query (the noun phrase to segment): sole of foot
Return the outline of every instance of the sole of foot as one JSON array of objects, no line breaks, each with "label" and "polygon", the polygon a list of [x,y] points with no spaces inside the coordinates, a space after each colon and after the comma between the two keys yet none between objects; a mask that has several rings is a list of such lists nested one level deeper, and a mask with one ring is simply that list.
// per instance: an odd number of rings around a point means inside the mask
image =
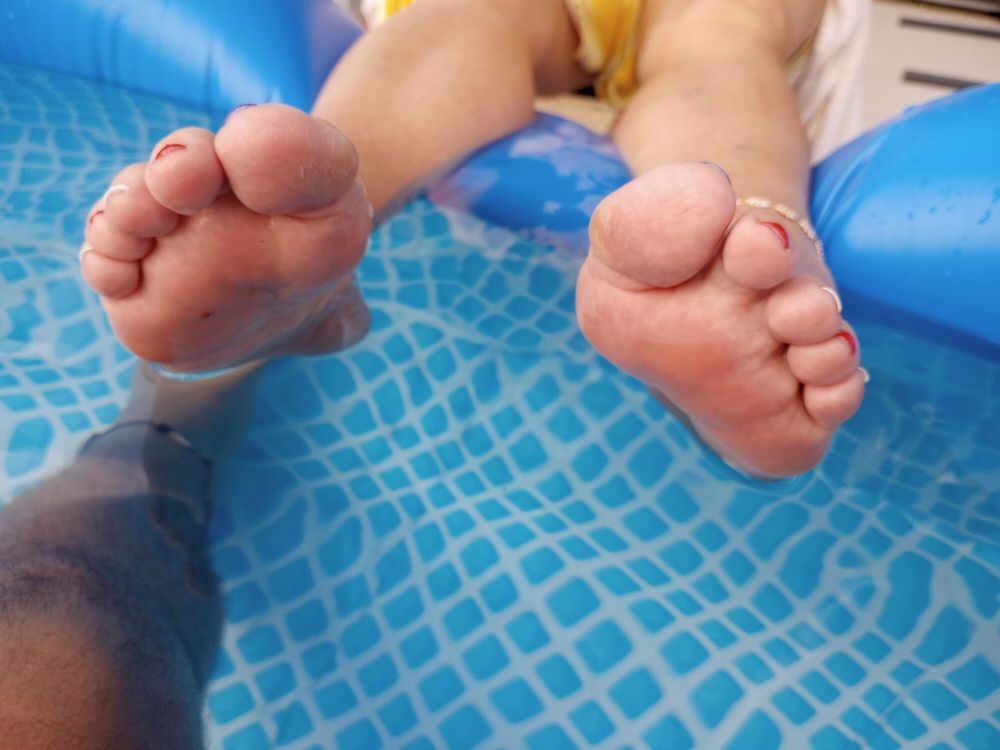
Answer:
[{"label": "sole of foot", "polygon": [[830,276],[814,246],[795,223],[762,209],[746,209],[737,214],[736,198],[724,173],[708,164],[686,163],[662,166],[640,176],[602,201],[591,221],[591,249],[581,269],[577,290],[577,312],[584,334],[606,358],[647,384],[662,401],[682,414],[693,430],[729,464],[758,477],[782,477],[803,473],[821,460],[837,427],[852,416],[861,404],[867,375],[859,366],[858,342],[853,330],[841,317],[841,305]]},{"label": "sole of foot", "polygon": [[204,370],[288,354],[312,354],[344,348],[363,336],[369,324],[367,309],[352,282],[353,271],[363,255],[371,228],[371,208],[357,174],[357,157],[351,142],[332,125],[286,105],[263,105],[236,110],[216,134],[201,128],[178,129],[155,146],[147,163],[134,164],[121,171],[88,215],[81,261],[84,278],[100,296],[115,332],[125,346],[141,357],[181,372]]}]

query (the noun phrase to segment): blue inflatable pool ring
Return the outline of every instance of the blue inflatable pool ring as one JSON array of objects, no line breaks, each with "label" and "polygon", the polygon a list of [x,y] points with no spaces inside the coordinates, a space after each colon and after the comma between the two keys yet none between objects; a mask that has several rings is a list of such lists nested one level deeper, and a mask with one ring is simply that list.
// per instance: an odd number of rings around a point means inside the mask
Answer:
[{"label": "blue inflatable pool ring", "polygon": [[[593,206],[630,177],[611,144],[579,126],[551,116],[480,151],[377,228],[357,277],[374,316],[371,334],[347,352],[278,361],[265,372],[254,414],[237,457],[218,467],[211,552],[227,606],[219,663],[206,693],[211,750],[323,749],[610,748],[742,750],[882,748],[997,750],[1000,737],[1000,311],[990,283],[1000,278],[1000,86],[975,89],[910,112],[849,144],[814,169],[813,211],[874,379],[861,412],[839,432],[825,461],[806,476],[778,484],[752,483],[729,470],[633,381],[593,353],[574,322],[574,283]],[[86,212],[114,174],[175,127],[217,123],[224,110],[246,101],[282,100],[307,108],[329,67],[361,31],[326,0],[5,1],[0,39],[0,452],[0,499],[6,502],[67,464],[91,434],[116,420],[135,362],[114,340],[96,297],[81,281],[76,256]]]},{"label": "blue inflatable pool ring", "polygon": [[85,77],[190,103],[217,115],[249,102],[281,101],[307,110],[335,61],[355,40],[362,31],[332,3],[313,0],[293,4],[267,1],[249,4],[225,0],[219,2],[106,0],[83,2],[76,0],[4,0],[3,33],[0,37],[0,59]]},{"label": "blue inflatable pool ring", "polygon": [[902,323],[927,324],[944,335],[959,336],[969,342],[985,342],[996,353],[1000,348],[1000,306],[995,289],[1000,269],[1000,130],[995,125],[1000,108],[1000,84],[971,89],[906,113],[891,123],[860,138],[815,168],[812,211],[830,249],[830,264],[840,286]]}]

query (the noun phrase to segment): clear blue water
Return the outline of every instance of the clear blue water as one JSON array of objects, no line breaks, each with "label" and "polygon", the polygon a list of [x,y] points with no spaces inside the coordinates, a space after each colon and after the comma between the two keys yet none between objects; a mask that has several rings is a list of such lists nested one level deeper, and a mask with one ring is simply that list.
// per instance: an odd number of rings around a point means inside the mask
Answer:
[{"label": "clear blue water", "polygon": [[[834,748],[997,748],[1000,730],[1000,364],[866,320],[855,320],[873,381],[861,413],[842,430],[822,467],[797,480],[771,485],[745,480],[723,466],[633,382],[600,360],[583,340],[572,316],[575,257],[419,199],[377,231],[358,278],[375,314],[373,332],[344,354],[277,362],[267,374],[240,454],[222,467],[213,530],[213,559],[224,584],[228,616],[222,654],[207,700],[212,748],[463,748],[467,747]],[[13,67],[0,67],[0,493],[4,501],[68,463],[86,436],[115,419],[133,361],[112,339],[96,300],[79,279],[75,251],[86,210],[118,168],[143,155],[160,134],[198,116],[167,102]]]}]

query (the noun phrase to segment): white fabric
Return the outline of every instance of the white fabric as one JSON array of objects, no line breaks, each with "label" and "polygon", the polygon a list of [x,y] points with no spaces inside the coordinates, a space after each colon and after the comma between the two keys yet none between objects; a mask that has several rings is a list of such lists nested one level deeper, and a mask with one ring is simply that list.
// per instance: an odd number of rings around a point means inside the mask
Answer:
[{"label": "white fabric", "polygon": [[361,0],[360,11],[368,29],[373,28],[385,20],[386,14],[384,0]]},{"label": "white fabric", "polygon": [[860,132],[862,121],[862,67],[868,44],[871,21],[871,0],[828,0],[825,12],[811,52],[793,67],[790,76],[811,145],[812,161],[818,161]]}]

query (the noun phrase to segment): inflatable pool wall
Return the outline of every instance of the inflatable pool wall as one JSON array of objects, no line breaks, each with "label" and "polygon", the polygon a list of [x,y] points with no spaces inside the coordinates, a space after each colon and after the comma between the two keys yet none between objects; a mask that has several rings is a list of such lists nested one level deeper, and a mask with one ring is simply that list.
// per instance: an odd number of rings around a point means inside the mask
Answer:
[{"label": "inflatable pool wall", "polygon": [[332,2],[321,0],[298,0],[294,2],[215,0],[4,0],[0,5],[0,59],[81,76],[194,104],[201,110],[222,114],[243,103],[284,102],[307,110],[331,68],[362,31]]}]

